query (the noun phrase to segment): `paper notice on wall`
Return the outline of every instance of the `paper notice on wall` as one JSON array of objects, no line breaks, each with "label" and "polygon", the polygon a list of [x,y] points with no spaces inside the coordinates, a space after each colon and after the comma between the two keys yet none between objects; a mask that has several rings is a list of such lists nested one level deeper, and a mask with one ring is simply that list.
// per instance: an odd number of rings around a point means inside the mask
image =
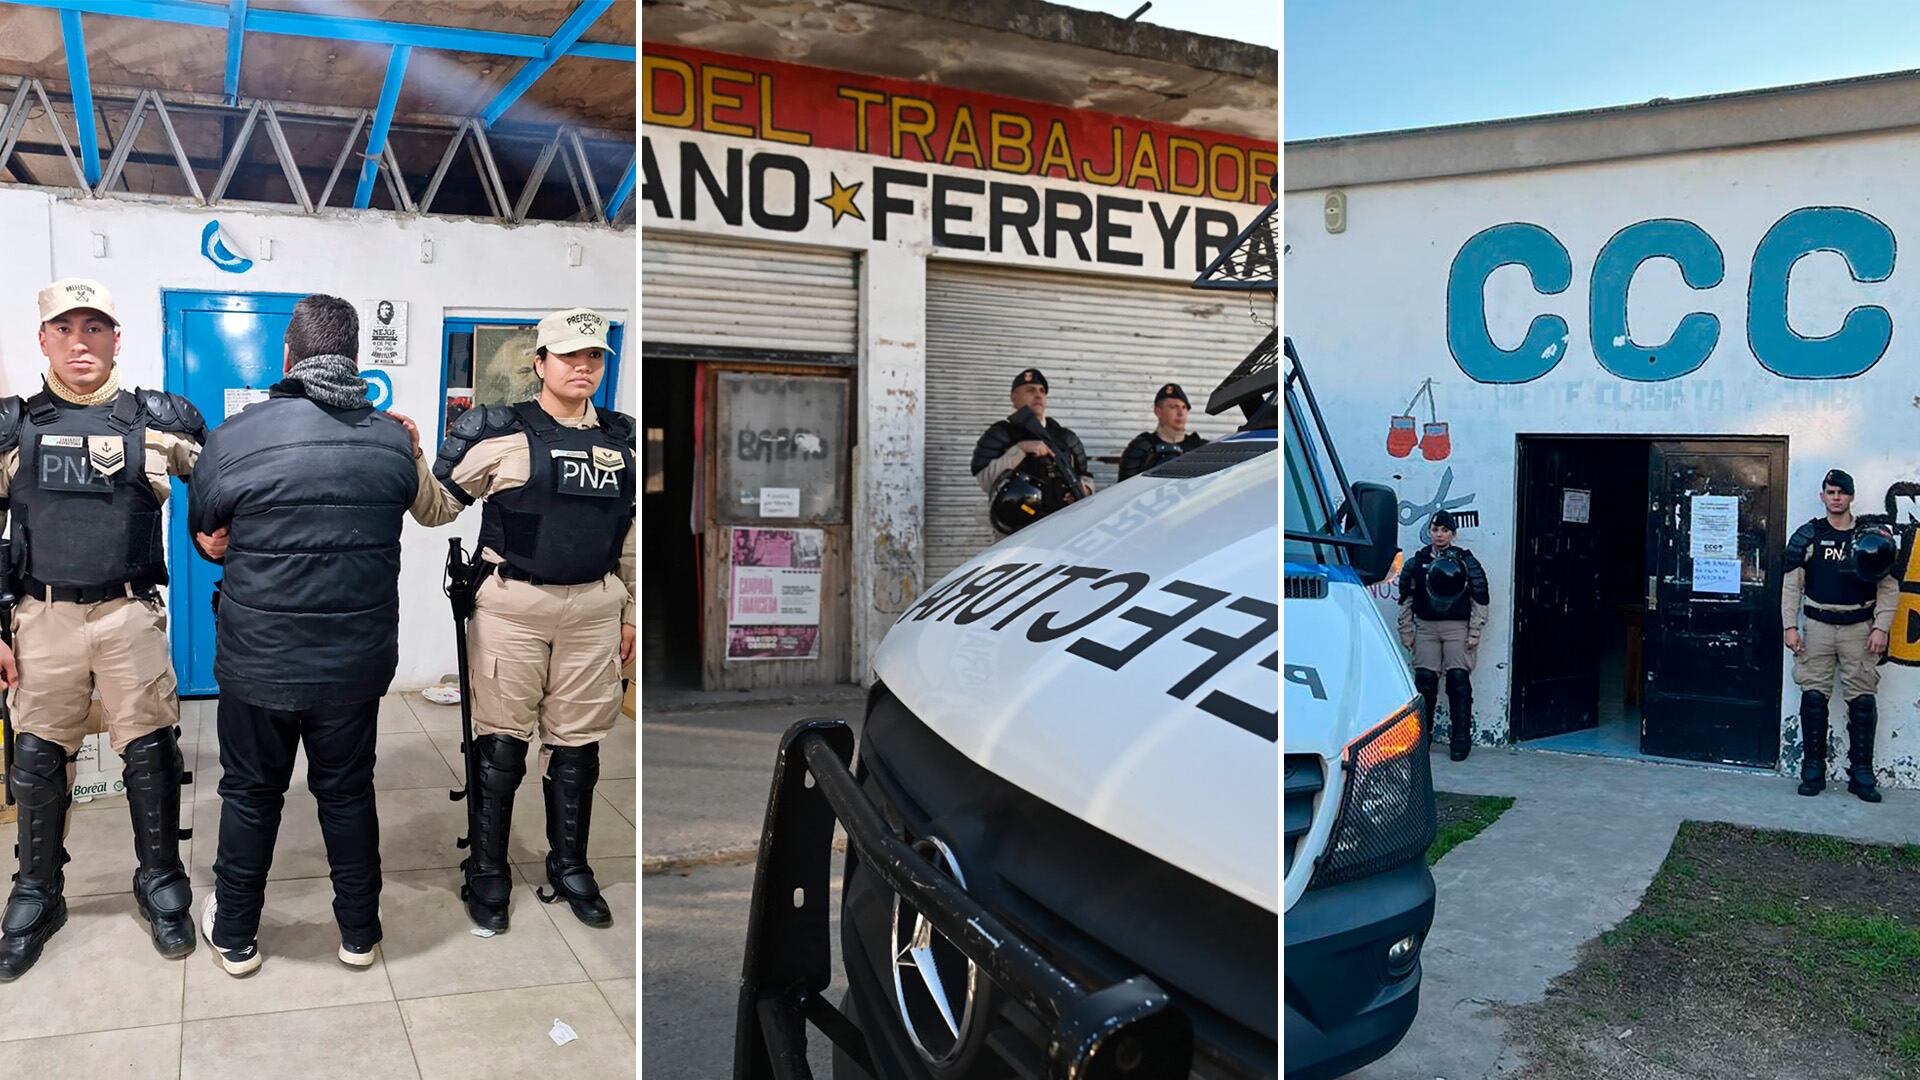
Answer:
[{"label": "paper notice on wall", "polygon": [[728,607],[728,661],[818,658],[822,606],[824,531],[812,529],[737,528],[732,528]]},{"label": "paper notice on wall", "polygon": [[266,389],[238,388],[227,388],[224,392],[224,401],[223,420],[234,416],[253,403],[268,400],[269,394]]},{"label": "paper notice on wall", "polygon": [[1739,509],[1737,496],[1696,495],[1691,497],[1691,527],[1689,541],[1689,553],[1694,560],[1711,559],[1737,560],[1739,556],[1737,530]]},{"label": "paper notice on wall", "polygon": [[385,366],[401,366],[407,363],[408,302],[387,299],[365,300],[358,306],[361,335],[361,358],[374,365]]},{"label": "paper notice on wall", "polygon": [[1740,561],[1736,559],[1705,558],[1693,560],[1692,592],[1696,593],[1719,594],[1738,594],[1740,590]]},{"label": "paper notice on wall", "polygon": [[800,489],[796,487],[764,487],[760,488],[759,509],[760,516],[764,518],[798,518],[800,511]]},{"label": "paper notice on wall", "polygon": [[1590,522],[1591,504],[1591,491],[1575,489],[1564,489],[1563,494],[1562,522],[1586,524]]}]

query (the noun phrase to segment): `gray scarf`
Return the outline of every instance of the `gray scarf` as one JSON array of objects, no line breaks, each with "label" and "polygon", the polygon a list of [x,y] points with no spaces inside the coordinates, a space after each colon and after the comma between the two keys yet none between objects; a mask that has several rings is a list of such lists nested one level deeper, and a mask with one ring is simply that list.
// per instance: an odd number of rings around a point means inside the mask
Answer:
[{"label": "gray scarf", "polygon": [[338,408],[349,409],[367,407],[370,403],[367,396],[367,382],[358,376],[354,358],[338,355],[318,355],[298,361],[288,373],[288,377],[300,380],[309,399]]}]

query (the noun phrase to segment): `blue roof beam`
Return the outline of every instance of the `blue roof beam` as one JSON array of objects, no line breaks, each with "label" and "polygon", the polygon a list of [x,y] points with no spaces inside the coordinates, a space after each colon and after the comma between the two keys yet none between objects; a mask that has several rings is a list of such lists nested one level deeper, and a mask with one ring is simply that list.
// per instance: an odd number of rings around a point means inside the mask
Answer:
[{"label": "blue roof beam", "polygon": [[542,56],[528,61],[482,111],[479,119],[490,129],[510,107],[575,44],[584,33],[612,4],[612,0],[583,0],[547,42]]},{"label": "blue roof beam", "polygon": [[[535,60],[545,59],[552,38],[472,29],[393,22],[325,14],[255,9],[246,12],[246,32],[467,52]],[[0,0],[0,3],[70,12],[124,17],[217,29],[228,28],[231,18],[229,3],[188,0]],[[562,51],[562,56],[636,62],[636,46],[575,41]]]},{"label": "blue roof beam", "polygon": [[611,196],[606,209],[606,221],[612,223],[618,216],[635,189],[637,156],[628,164]]},{"label": "blue roof beam", "polygon": [[230,106],[238,103],[240,73],[247,17],[247,0],[230,0],[228,12],[226,65],[223,86],[225,100]]},{"label": "blue roof beam", "polygon": [[98,184],[101,174],[100,153],[84,34],[79,11],[61,10],[63,39],[85,179],[90,187]]},{"label": "blue roof beam", "polygon": [[[386,153],[389,130],[396,110],[399,93],[412,47],[407,45],[396,45],[391,54],[373,121],[353,203],[356,210],[369,207],[374,182],[382,159]],[[403,183],[404,178],[395,178]]]}]

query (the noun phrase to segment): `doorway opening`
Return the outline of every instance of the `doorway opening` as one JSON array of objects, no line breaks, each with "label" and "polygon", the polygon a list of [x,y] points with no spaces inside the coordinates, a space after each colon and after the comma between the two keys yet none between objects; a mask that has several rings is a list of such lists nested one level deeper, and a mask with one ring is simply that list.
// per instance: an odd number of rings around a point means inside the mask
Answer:
[{"label": "doorway opening", "polygon": [[1770,768],[1779,760],[1781,660],[1778,634],[1779,562],[1785,539],[1785,439],[1680,437],[1520,436],[1511,720],[1514,741],[1530,748]]},{"label": "doorway opening", "polygon": [[647,687],[665,689],[698,689],[702,681],[701,551],[694,516],[698,455],[697,394],[702,365],[690,361],[649,357],[642,363],[641,432],[643,460],[642,520],[648,524],[639,552],[642,604],[640,643],[642,680]]}]

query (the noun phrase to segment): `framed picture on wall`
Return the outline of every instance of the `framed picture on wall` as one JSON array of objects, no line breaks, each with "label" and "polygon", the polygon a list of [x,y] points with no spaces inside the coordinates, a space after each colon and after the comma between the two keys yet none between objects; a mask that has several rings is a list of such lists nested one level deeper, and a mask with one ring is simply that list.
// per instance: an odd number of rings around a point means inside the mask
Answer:
[{"label": "framed picture on wall", "polygon": [[523,325],[481,325],[473,328],[472,373],[473,405],[506,405],[531,399],[539,393],[540,385],[535,369],[536,327]]}]

